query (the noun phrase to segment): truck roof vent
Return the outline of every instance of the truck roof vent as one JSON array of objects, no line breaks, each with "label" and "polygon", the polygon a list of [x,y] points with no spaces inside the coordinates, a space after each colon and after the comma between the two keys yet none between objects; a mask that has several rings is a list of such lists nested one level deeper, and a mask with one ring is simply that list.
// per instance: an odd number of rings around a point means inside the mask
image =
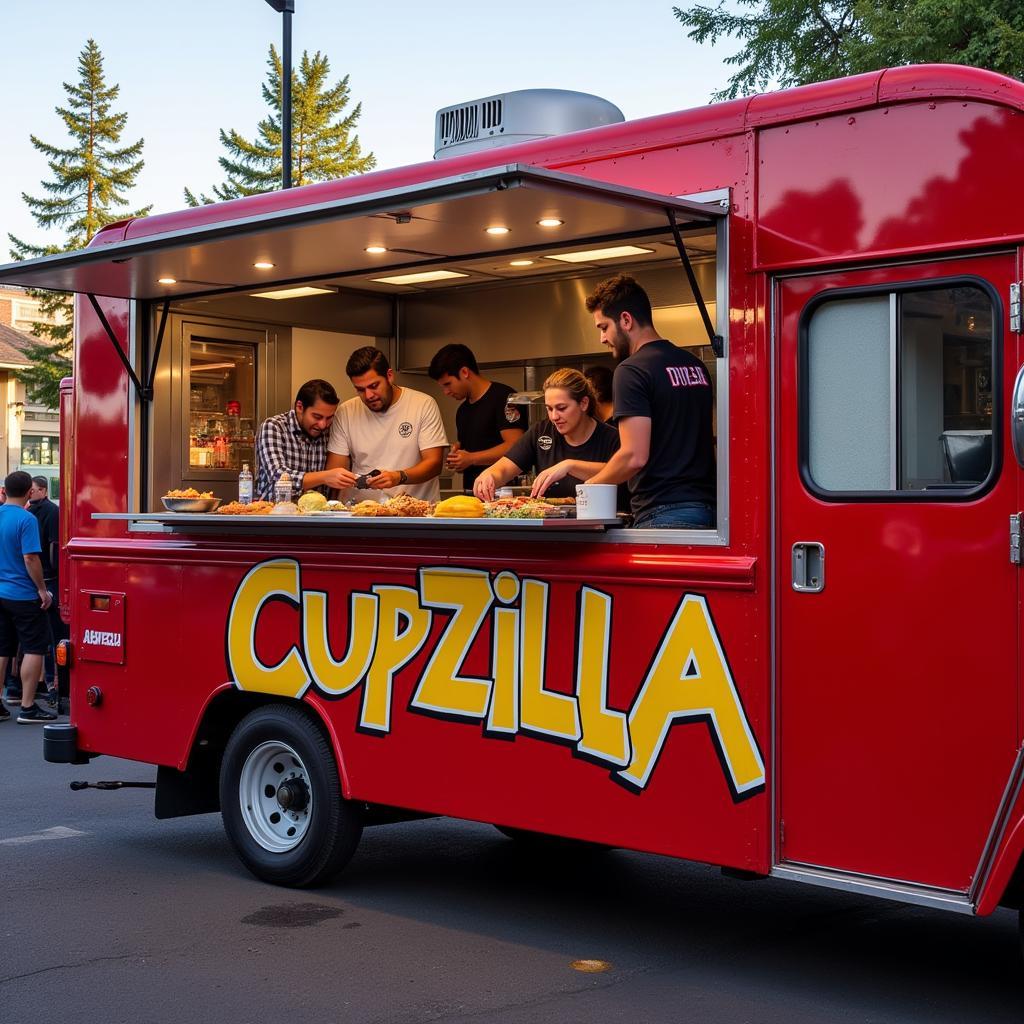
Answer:
[{"label": "truck roof vent", "polygon": [[435,120],[435,159],[546,137],[624,121],[623,113],[613,104],[593,95],[564,90],[546,89],[532,89],[515,91],[455,105],[438,111]]}]

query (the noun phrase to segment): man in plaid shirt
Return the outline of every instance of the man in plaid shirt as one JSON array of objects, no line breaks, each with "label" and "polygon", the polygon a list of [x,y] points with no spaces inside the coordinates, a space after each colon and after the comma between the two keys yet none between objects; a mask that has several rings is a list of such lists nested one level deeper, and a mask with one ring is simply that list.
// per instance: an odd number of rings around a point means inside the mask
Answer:
[{"label": "man in plaid shirt", "polygon": [[274,487],[283,473],[288,472],[295,494],[316,489],[326,495],[329,489],[339,489],[352,486],[356,478],[349,470],[340,468],[325,469],[327,454],[327,439],[339,401],[333,386],[325,380],[313,379],[303,384],[297,392],[293,410],[267,418],[261,425],[256,444],[257,477],[255,483],[255,498],[262,500],[273,500]]}]

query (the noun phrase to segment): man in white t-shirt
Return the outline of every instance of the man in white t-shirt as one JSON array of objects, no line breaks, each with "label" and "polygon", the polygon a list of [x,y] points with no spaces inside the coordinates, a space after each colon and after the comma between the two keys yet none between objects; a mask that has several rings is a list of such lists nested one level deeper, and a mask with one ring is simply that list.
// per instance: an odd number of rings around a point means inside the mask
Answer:
[{"label": "man in white t-shirt", "polygon": [[435,502],[439,499],[439,477],[445,448],[448,444],[439,409],[434,399],[426,394],[394,384],[394,373],[382,351],[370,345],[353,352],[345,369],[358,395],[340,405],[334,419],[328,441],[327,469],[340,468],[350,472],[352,479],[350,487],[342,492],[345,498],[382,500],[400,493]]}]

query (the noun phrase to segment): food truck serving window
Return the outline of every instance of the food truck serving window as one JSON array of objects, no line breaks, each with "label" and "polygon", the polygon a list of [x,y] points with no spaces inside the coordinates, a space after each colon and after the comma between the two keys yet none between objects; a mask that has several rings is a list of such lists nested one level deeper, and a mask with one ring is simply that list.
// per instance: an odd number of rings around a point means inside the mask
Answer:
[{"label": "food truck serving window", "polygon": [[825,293],[808,306],[801,329],[801,462],[807,486],[827,499],[890,496],[930,501],[977,495],[996,475],[999,446],[994,446],[999,374],[997,301],[986,283],[971,279],[866,292]]}]

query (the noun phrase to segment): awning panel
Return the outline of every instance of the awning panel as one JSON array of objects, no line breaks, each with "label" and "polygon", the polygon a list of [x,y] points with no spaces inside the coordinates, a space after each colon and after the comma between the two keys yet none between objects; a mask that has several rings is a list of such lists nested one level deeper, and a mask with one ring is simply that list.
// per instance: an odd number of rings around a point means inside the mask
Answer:
[{"label": "awning panel", "polygon": [[[682,228],[711,225],[727,212],[719,206],[692,202],[524,165],[510,164],[445,179],[110,244],[0,267],[0,283],[105,296],[149,300],[241,289],[255,291],[288,282],[324,280],[377,271],[383,276],[431,263],[471,263],[483,257],[581,245],[589,242],[665,231],[670,209]],[[538,225],[542,217],[563,221],[556,229]],[[508,234],[488,234],[487,227],[508,227]],[[257,260],[275,264],[272,269],[255,269]],[[384,246],[384,254],[366,253],[369,246]],[[159,278],[173,278],[176,284],[159,284]]]}]

